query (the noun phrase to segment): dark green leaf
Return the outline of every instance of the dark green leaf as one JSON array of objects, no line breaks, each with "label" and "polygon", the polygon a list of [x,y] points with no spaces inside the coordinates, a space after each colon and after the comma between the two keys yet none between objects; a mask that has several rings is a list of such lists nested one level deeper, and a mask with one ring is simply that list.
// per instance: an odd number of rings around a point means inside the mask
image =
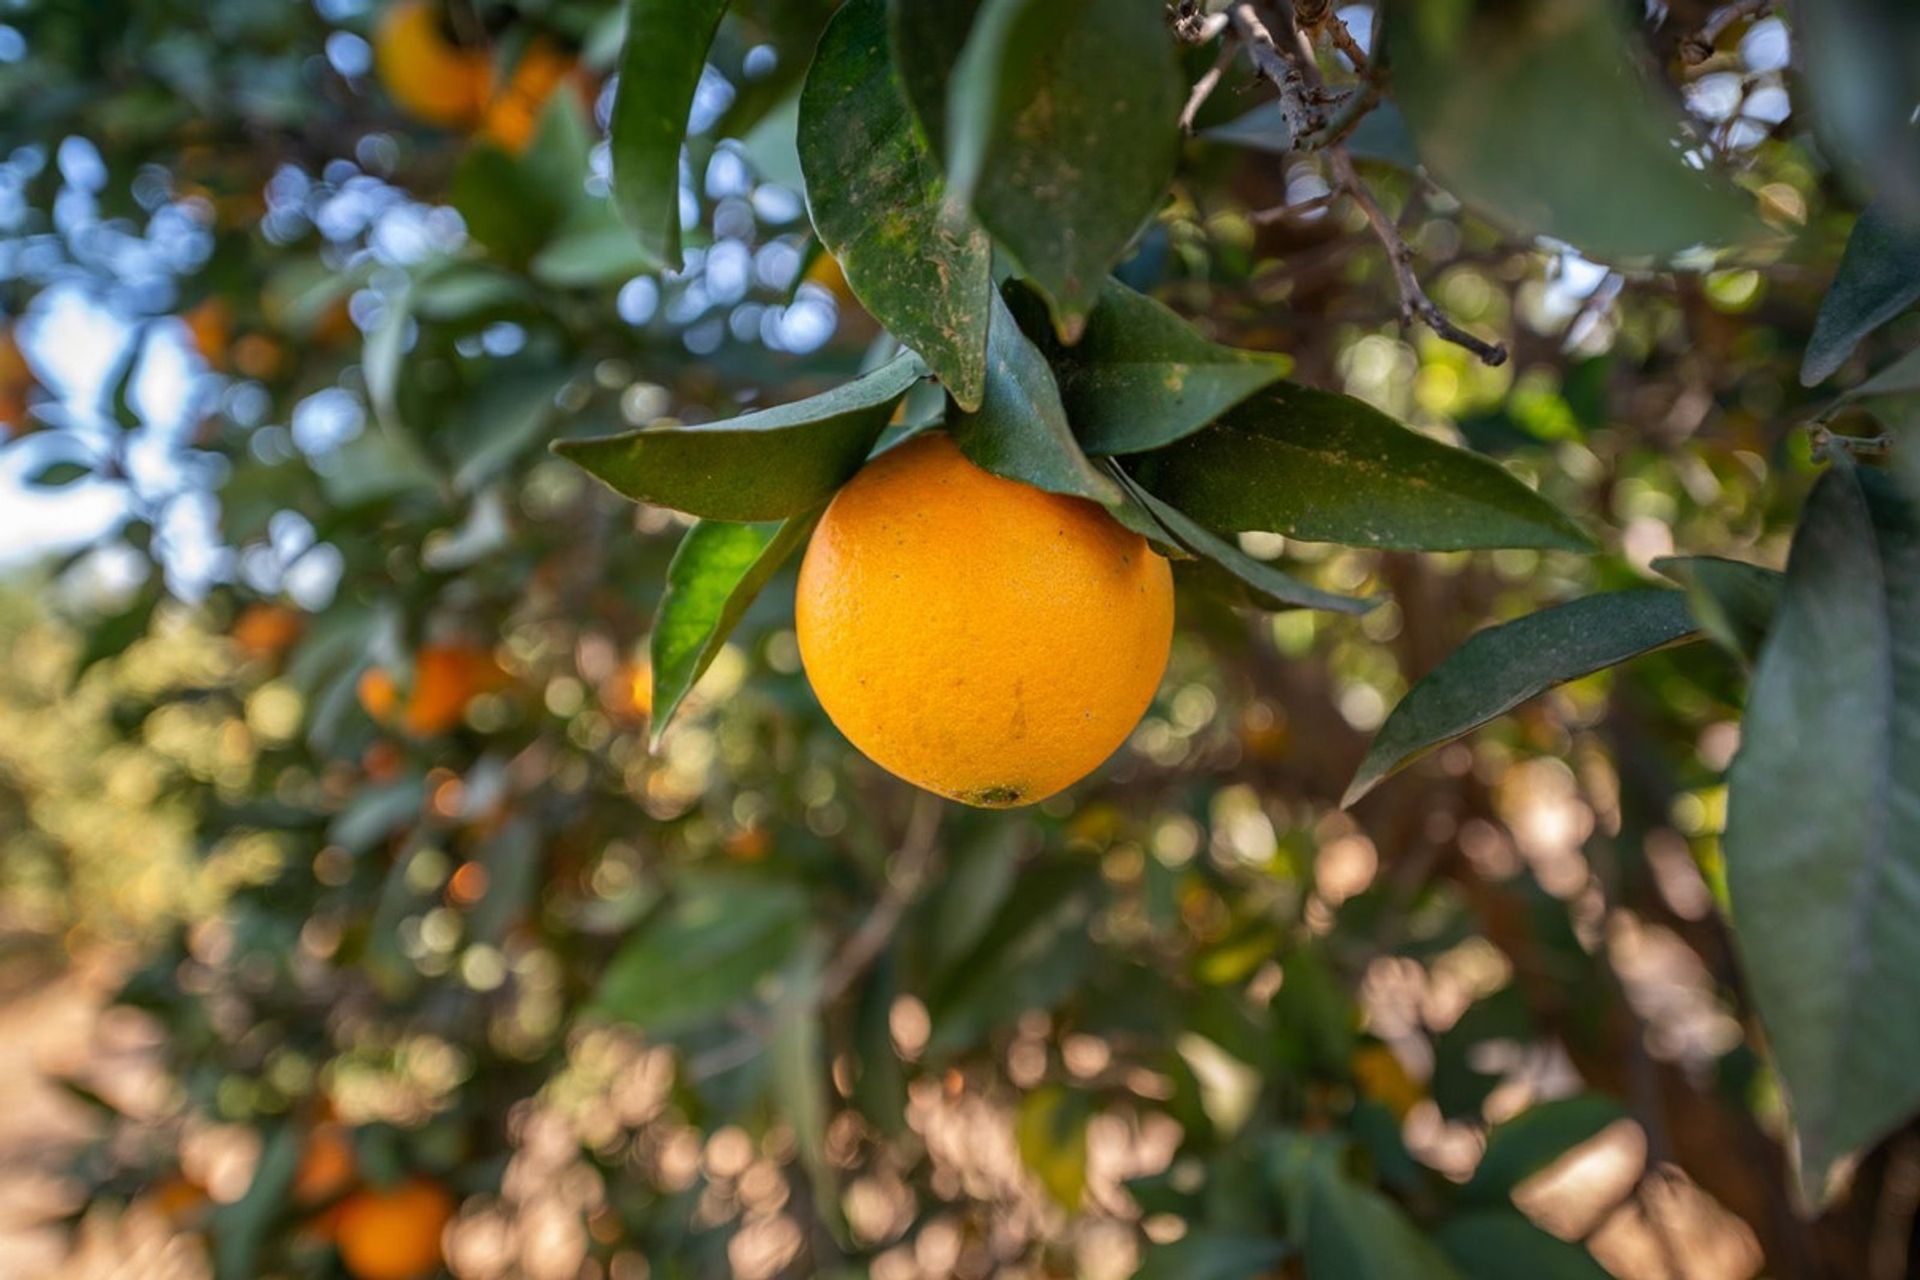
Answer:
[{"label": "dark green leaf", "polygon": [[773,1003],[769,1086],[779,1116],[792,1130],[812,1191],[815,1210],[843,1236],[836,1169],[827,1152],[828,1101],[830,1088],[821,1024],[821,946],[818,939],[800,948],[782,974],[780,991]]},{"label": "dark green leaf", "polygon": [[1465,1274],[1476,1280],[1609,1280],[1611,1273],[1597,1263],[1585,1248],[1547,1233],[1516,1210],[1500,1210],[1461,1216],[1441,1225],[1435,1239]]},{"label": "dark green leaf", "polygon": [[1912,216],[1920,216],[1920,141],[1916,140],[1911,113],[1920,98],[1920,10],[1904,0],[1796,0],[1791,9],[1796,61],[1813,126],[1830,154],[1864,197]]},{"label": "dark green leaf", "polygon": [[1147,1249],[1134,1280],[1255,1280],[1270,1273],[1290,1252],[1285,1241],[1263,1236],[1200,1229],[1190,1231],[1176,1242]]},{"label": "dark green leaf", "polygon": [[1023,333],[1004,302],[996,293],[990,300],[991,323],[987,351],[988,365],[983,397],[976,411],[958,413],[948,425],[953,437],[970,460],[987,471],[1048,491],[1082,497],[1113,507],[1123,499],[1116,485],[1085,457],[1071,431],[1053,373],[1043,354]]},{"label": "dark green leaf", "polygon": [[1855,224],[1832,283],[1823,301],[1803,358],[1799,378],[1804,386],[1813,386],[1835,373],[1865,336],[1920,300],[1920,219],[1892,211],[1882,204],[1869,208]]},{"label": "dark green leaf", "polygon": [[1282,383],[1260,393],[1212,426],[1171,446],[1130,459],[1129,469],[1148,489],[1201,523],[1221,532],[1260,530],[1349,545],[1422,550],[1515,547],[1591,550],[1591,542],[1574,522],[1495,462],[1413,432],[1356,398]]},{"label": "dark green leaf", "polygon": [[156,584],[150,584],[137,592],[132,600],[121,610],[92,622],[84,631],[85,641],[70,678],[76,683],[94,665],[118,656],[146,635],[154,612],[164,594]]},{"label": "dark green leaf", "polygon": [[892,52],[909,103],[936,156],[946,154],[945,134],[950,74],[981,6],[981,0],[889,0],[888,13]]},{"label": "dark green leaf", "polygon": [[771,577],[805,541],[814,523],[810,515],[775,524],[730,524],[703,520],[687,532],[668,567],[666,586],[653,627],[651,640],[652,696],[652,740],[657,745],[678,706],[716,656],[732,630]]},{"label": "dark green leaf", "polygon": [[1745,198],[1725,181],[1689,167],[1675,141],[1683,132],[1681,115],[1635,66],[1623,7],[1608,0],[1548,0],[1525,6],[1457,1],[1389,5],[1386,31],[1395,92],[1425,163],[1452,192],[1511,229],[1554,236],[1601,260],[1640,255],[1667,257],[1698,245],[1725,245],[1760,231]]},{"label": "dark green leaf", "polygon": [[286,1206],[301,1162],[303,1136],[294,1124],[282,1122],[266,1136],[246,1192],[237,1201],[217,1207],[214,1212],[214,1269],[217,1280],[253,1280],[261,1274],[259,1254]]},{"label": "dark green leaf", "polygon": [[1310,1174],[1305,1247],[1305,1272],[1313,1280],[1462,1280],[1460,1275],[1433,1241],[1418,1230],[1394,1203],[1377,1191],[1344,1177],[1332,1161],[1315,1161]]},{"label": "dark green leaf", "polygon": [[1516,1187],[1626,1115],[1617,1101],[1589,1092],[1537,1104],[1491,1130],[1484,1155],[1462,1194],[1464,1200],[1481,1205],[1503,1205]]},{"label": "dark green leaf", "polygon": [[364,852],[417,819],[425,800],[425,786],[419,778],[407,778],[390,784],[360,787],[327,827],[327,841],[352,854]]},{"label": "dark green leaf", "polygon": [[839,261],[851,289],[869,312],[924,359],[962,407],[978,408],[984,384],[991,278],[991,246],[985,233],[959,202],[949,199],[939,163],[913,121],[903,85],[889,55],[886,0],[849,0],[828,24],[801,95],[798,139],[811,216],[820,237]]},{"label": "dark green leaf", "polygon": [[790,960],[805,933],[807,906],[805,895],[790,884],[717,876],[691,876],[683,880],[673,899],[648,920],[611,961],[592,1004],[596,1011],[648,1031],[665,1034],[710,1021],[750,994],[763,977]]},{"label": "dark green leaf", "polygon": [[726,0],[628,0],[628,24],[610,130],[614,204],[636,235],[651,268],[677,270],[682,266],[679,185],[681,151],[695,93],[705,65],[706,55],[726,6]]},{"label": "dark green leaf", "polygon": [[501,472],[530,447],[544,437],[557,409],[556,398],[572,377],[568,368],[541,368],[502,363],[493,366],[445,427],[445,451],[458,460],[452,481],[457,492],[470,493]]},{"label": "dark green leaf", "polygon": [[1650,567],[1687,587],[1692,611],[1704,634],[1750,666],[1754,662],[1772,622],[1784,578],[1778,570],[1715,557],[1666,557],[1654,560]]},{"label": "dark green leaf", "polygon": [[1467,640],[1410,690],[1382,726],[1342,801],[1351,805],[1384,778],[1428,750],[1492,720],[1547,689],[1663,647],[1696,637],[1698,630],[1684,592],[1645,588],[1590,596],[1485,629]]},{"label": "dark green leaf", "polygon": [[1097,6],[1053,3],[1049,0],[986,0],[951,76],[946,134],[953,187],[1046,294],[1060,335],[1075,342],[1111,268],[1156,208],[1173,172],[1179,148],[1177,121],[1187,90],[1159,0],[1126,0]]},{"label": "dark green leaf", "polygon": [[141,426],[141,419],[132,402],[132,387],[145,358],[147,329],[142,326],[134,329],[118,365],[108,378],[106,404],[107,415],[124,431],[133,431]]},{"label": "dark green leaf", "polygon": [[58,460],[49,463],[26,476],[26,483],[40,488],[62,488],[93,474],[92,468],[84,464],[69,460]]},{"label": "dark green leaf", "polygon": [[528,272],[539,282],[557,288],[588,288],[621,282],[656,268],[606,201],[590,201],[576,205],[552,236],[532,258]]},{"label": "dark green leaf", "polygon": [[1803,1186],[1817,1200],[1835,1161],[1896,1129],[1920,1106],[1920,1079],[1908,1067],[1920,1043],[1920,761],[1920,539],[1911,510],[1884,476],[1841,463],[1822,476],[1810,496],[1794,540],[1777,613],[1754,674],[1738,753],[1731,768],[1725,856],[1732,920],[1755,1002],[1785,1088],[1797,1134]]},{"label": "dark green leaf", "polygon": [[807,512],[823,504],[861,465],[902,396],[925,371],[919,360],[906,353],[859,379],[808,399],[699,426],[655,427],[612,437],[556,442],[552,448],[628,498],[680,510],[708,519],[743,522],[779,519]]},{"label": "dark green leaf", "polygon": [[1253,607],[1273,611],[1307,607],[1359,615],[1378,605],[1379,599],[1343,596],[1318,589],[1246,554],[1232,542],[1214,534],[1142,488],[1134,487],[1131,491],[1181,548],[1238,585],[1240,596]]},{"label": "dark green leaf", "polygon": [[1045,350],[1054,368],[1067,418],[1083,449],[1092,455],[1131,453],[1159,448],[1200,430],[1235,405],[1289,373],[1293,361],[1283,355],[1239,350],[1208,341],[1170,309],[1110,278],[1087,320],[1087,327],[1078,345],[1064,348],[1051,339],[1043,300],[1027,288],[1010,283],[1006,301],[1025,332]]}]

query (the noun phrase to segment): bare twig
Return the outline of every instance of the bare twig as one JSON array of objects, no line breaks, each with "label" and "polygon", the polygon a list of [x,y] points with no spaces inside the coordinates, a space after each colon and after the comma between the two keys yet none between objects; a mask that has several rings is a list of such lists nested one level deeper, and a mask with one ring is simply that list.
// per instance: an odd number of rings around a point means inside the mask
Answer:
[{"label": "bare twig", "polygon": [[1843,452],[1856,461],[1883,461],[1892,455],[1894,445],[1891,436],[1885,433],[1872,436],[1857,436],[1834,433],[1824,423],[1816,423],[1810,427],[1810,444],[1813,458],[1817,460],[1830,459]]},{"label": "bare twig", "polygon": [[1776,0],[1734,0],[1715,9],[1700,27],[1681,41],[1679,47],[1681,59],[1691,65],[1700,65],[1711,57],[1720,36],[1730,27],[1743,20],[1758,18],[1774,10]]},{"label": "bare twig", "polygon": [[1233,45],[1223,42],[1215,62],[1196,82],[1179,117],[1179,128],[1183,134],[1192,134],[1196,116],[1218,85],[1233,56]]},{"label": "bare twig", "polygon": [[1215,39],[1227,25],[1226,15],[1205,13],[1197,0],[1180,0],[1175,4],[1169,5],[1169,21],[1177,37],[1188,43],[1203,44]]},{"label": "bare twig", "polygon": [[[1426,293],[1413,266],[1413,253],[1397,225],[1389,218],[1362,179],[1345,147],[1337,142],[1326,148],[1336,188],[1351,197],[1364,213],[1371,228],[1387,254],[1400,295],[1402,320],[1410,325],[1417,318],[1444,339],[1471,351],[1486,365],[1497,367],[1509,358],[1505,344],[1488,342],[1455,325]],[[1296,26],[1291,31],[1293,49],[1283,53],[1251,3],[1235,5],[1230,14],[1257,65],[1281,88],[1284,113],[1290,75],[1302,83],[1298,98],[1303,103],[1323,88],[1310,37]],[[1277,72],[1266,69],[1266,59],[1283,65],[1284,70]],[[1296,138],[1304,131],[1295,128]]]},{"label": "bare twig", "polygon": [[1298,141],[1318,133],[1326,124],[1325,115],[1316,102],[1315,87],[1298,59],[1285,55],[1253,2],[1234,3],[1228,10],[1229,20],[1261,75],[1279,90],[1282,115],[1293,138]]},{"label": "bare twig", "polygon": [[1356,39],[1337,12],[1329,11],[1322,21],[1335,48],[1346,57],[1357,72],[1364,74],[1369,71],[1369,60]]},{"label": "bare twig", "polygon": [[821,975],[820,996],[823,1005],[841,996],[877,957],[891,939],[907,909],[928,877],[938,848],[937,835],[943,807],[937,797],[924,792],[917,795],[887,883],[877,901]]},{"label": "bare twig", "polygon": [[1336,189],[1295,203],[1256,211],[1249,216],[1253,224],[1263,226],[1309,214],[1326,209],[1338,199],[1342,193]]}]

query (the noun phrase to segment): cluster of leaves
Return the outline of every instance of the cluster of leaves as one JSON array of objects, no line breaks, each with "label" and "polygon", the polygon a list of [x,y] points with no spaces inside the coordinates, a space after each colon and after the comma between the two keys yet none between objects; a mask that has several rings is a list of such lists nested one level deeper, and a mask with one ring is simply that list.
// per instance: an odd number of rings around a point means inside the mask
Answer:
[{"label": "cluster of leaves", "polygon": [[[45,487],[122,491],[147,580],[91,618],[74,670],[112,732],[149,746],[195,730],[233,750],[157,784],[209,863],[237,867],[133,977],[122,998],[160,1018],[178,1101],[85,1157],[101,1198],[144,1195],[209,1123],[257,1131],[258,1169],[207,1223],[223,1275],[334,1267],[294,1184],[319,1101],[352,1125],[359,1166],[375,1182],[420,1171],[521,1208],[533,1117],[563,1118],[598,1266],[643,1254],[657,1276],[741,1269],[757,1232],[795,1275],[900,1266],[957,1222],[965,1270],[1081,1268],[1087,1222],[1120,1218],[1146,1275],[1599,1275],[1595,1260],[1515,1207],[1520,1183],[1624,1117],[1746,1223],[1782,1275],[1816,1252],[1858,1261],[1866,1234],[1842,1210],[1819,1237],[1775,1214],[1788,1181],[1770,1069],[1784,1086],[1810,1191],[1920,1106],[1901,1070],[1920,998],[1907,960],[1914,456],[1898,447],[1920,388],[1909,357],[1826,405],[1789,388],[1897,355],[1915,293],[1908,140],[1885,129],[1917,60],[1861,74],[1860,31],[1906,31],[1864,0],[1795,12],[1813,104],[1850,79],[1888,96],[1816,112],[1823,139],[1769,138],[1732,178],[1643,68],[1616,6],[1590,0],[1383,5],[1371,63],[1257,47],[1244,8],[1287,42],[1282,6],[953,2],[467,4],[503,69],[539,38],[614,80],[591,103],[556,94],[522,154],[398,118],[354,51],[378,15],[255,2],[126,4],[119,24],[46,3],[7,17],[33,56],[4,70],[10,317],[84,282],[138,326],[97,407],[40,398],[26,449]],[[1135,742],[1099,779],[1032,813],[943,812],[857,760],[819,715],[797,670],[784,572],[823,503],[877,448],[934,428],[989,471],[1101,503],[1176,559],[1186,587],[1174,670]],[[1465,318],[1512,340],[1519,375],[1432,402],[1360,372],[1370,351],[1465,388],[1484,376],[1451,347],[1389,338],[1405,249],[1343,203],[1365,198],[1412,244],[1496,264],[1450,276],[1501,300]],[[1614,965],[1613,939],[1637,926],[1685,939],[1743,1034],[1708,1055],[1648,1057],[1657,1032]],[[182,685],[119,678],[173,642],[182,515],[213,490],[226,569],[198,585],[197,626],[231,633],[237,662]],[[1561,244],[1632,274],[1605,353],[1571,360],[1522,303]],[[361,696],[371,670],[416,695],[432,648],[489,652],[504,681],[464,702],[456,725],[406,730]],[[171,320],[220,314],[190,442],[152,420],[140,376]],[[1786,520],[1814,468],[1779,422],[1868,413],[1894,441],[1837,436],[1778,573]],[[1392,1024],[1362,985],[1492,968],[1449,1013]],[[1551,777],[1567,814],[1606,815],[1563,882],[1523,821]],[[86,853],[45,807],[46,782],[10,765],[7,816],[41,858]],[[1009,1132],[1020,1169],[968,1165],[939,1132],[972,1099]],[[581,1096],[613,1045],[670,1067],[656,1097]],[[1112,1121],[1178,1134],[1123,1191],[1097,1138]],[[1262,221],[1248,212],[1289,196],[1276,155],[1305,174],[1324,156],[1342,204]],[[183,221],[200,237],[145,289],[117,285],[133,241],[161,245]],[[737,1168],[675,1153],[741,1131],[779,1189],[755,1199]],[[1543,1103],[1537,1073],[1489,1066],[1502,1044],[1573,1062],[1584,1086]],[[1715,835],[1723,764],[1700,747],[1748,705],[1721,853]],[[1717,894],[1735,940],[1664,887],[1680,871]],[[1756,215],[1790,200],[1817,216],[1796,243]],[[297,619],[283,643],[241,643],[258,608]],[[1631,545],[1649,519],[1689,553],[1651,563]],[[1379,872],[1344,888],[1327,868],[1364,846]],[[1482,725],[1498,725],[1384,789],[1387,775]],[[1468,1134],[1477,1159],[1449,1166],[1433,1129]],[[814,350],[791,323],[812,310],[840,323]],[[1849,1204],[1872,1201],[1884,1166],[1866,1155]],[[155,482],[137,458],[161,441],[179,473]],[[1876,197],[1839,256],[1848,200]],[[1182,138],[1192,84],[1219,82]],[[1330,260],[1321,285],[1286,262]]]}]

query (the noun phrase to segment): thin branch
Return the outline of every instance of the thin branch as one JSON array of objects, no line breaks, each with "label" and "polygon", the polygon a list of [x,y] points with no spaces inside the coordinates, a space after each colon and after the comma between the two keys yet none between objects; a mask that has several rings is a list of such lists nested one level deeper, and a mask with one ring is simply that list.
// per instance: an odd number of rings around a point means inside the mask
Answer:
[{"label": "thin branch", "polygon": [[1234,54],[1233,45],[1223,42],[1213,65],[1196,82],[1179,117],[1179,127],[1182,133],[1190,135],[1193,131],[1194,122],[1199,112],[1218,85]]},{"label": "thin branch", "polygon": [[1284,54],[1255,5],[1244,0],[1229,7],[1228,17],[1236,33],[1247,49],[1259,73],[1279,90],[1282,115],[1293,139],[1303,139],[1319,132],[1326,123],[1325,115],[1315,103],[1314,86],[1299,61]]},{"label": "thin branch", "polygon": [[1777,0],[1733,0],[1714,10],[1700,27],[1680,42],[1679,51],[1682,60],[1691,65],[1698,65],[1707,61],[1712,55],[1719,38],[1730,27],[1744,20],[1759,18],[1772,12]]},{"label": "thin branch", "polygon": [[1303,216],[1326,209],[1338,199],[1342,193],[1336,189],[1323,194],[1291,204],[1255,211],[1250,216],[1250,220],[1258,227]]},{"label": "thin branch", "polygon": [[[1337,143],[1326,149],[1336,188],[1351,197],[1361,209],[1375,235],[1385,249],[1400,294],[1403,323],[1412,324],[1417,318],[1442,338],[1468,350],[1491,368],[1504,364],[1509,355],[1505,344],[1483,340],[1453,323],[1425,291],[1414,268],[1414,255],[1397,225],[1389,218],[1362,179],[1345,147]],[[1309,93],[1323,88],[1310,37],[1296,26],[1292,31],[1294,49],[1284,54],[1250,3],[1237,5],[1230,12],[1257,65],[1267,56],[1291,70]],[[1286,74],[1275,80],[1282,85],[1284,105]],[[1244,20],[1238,14],[1243,8],[1248,14]]]},{"label": "thin branch", "polygon": [[821,975],[820,998],[823,1005],[843,995],[885,948],[929,874],[938,848],[937,835],[943,808],[937,797],[925,792],[917,793],[904,835],[885,887],[871,909]]},{"label": "thin branch", "polygon": [[1365,74],[1371,69],[1365,52],[1337,12],[1330,11],[1323,21],[1334,47],[1349,60],[1356,72]]}]

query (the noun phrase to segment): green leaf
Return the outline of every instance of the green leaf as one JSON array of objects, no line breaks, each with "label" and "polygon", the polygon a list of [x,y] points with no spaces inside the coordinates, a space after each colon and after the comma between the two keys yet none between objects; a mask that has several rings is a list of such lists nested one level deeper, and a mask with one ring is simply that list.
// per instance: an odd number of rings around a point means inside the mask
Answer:
[{"label": "green leaf", "polygon": [[45,465],[24,477],[27,484],[42,488],[63,488],[93,474],[92,468],[84,464],[70,460],[56,460]]},{"label": "green leaf", "polygon": [[1343,804],[1352,804],[1383,779],[1427,751],[1492,720],[1547,689],[1651,651],[1697,637],[1698,629],[1684,593],[1657,588],[1595,594],[1477,632],[1410,689],[1382,726],[1347,791]]},{"label": "green leaf", "polygon": [[936,157],[944,155],[949,84],[953,66],[964,46],[981,5],[981,0],[888,0],[888,14],[893,60],[899,71],[906,98]]},{"label": "green leaf", "polygon": [[1912,112],[1920,96],[1920,11],[1905,0],[1795,0],[1791,8],[1796,63],[1813,127],[1828,152],[1861,195],[1911,216],[1920,216],[1920,144],[1915,137]]},{"label": "green leaf", "polygon": [[1644,255],[1668,257],[1698,245],[1726,245],[1761,231],[1745,197],[1724,180],[1689,167],[1675,141],[1683,132],[1682,118],[1665,91],[1646,82],[1629,51],[1637,38],[1626,26],[1623,7],[1608,0],[1546,0],[1523,7],[1471,0],[1389,5],[1386,34],[1396,96],[1425,163],[1452,192],[1513,231],[1554,236],[1601,260]]},{"label": "green leaf", "polygon": [[978,410],[959,412],[948,424],[953,437],[970,460],[989,472],[1051,492],[1090,499],[1112,508],[1123,500],[1116,484],[1089,461],[1073,436],[1053,373],[1043,354],[1021,330],[1004,301],[996,294],[990,298],[991,323],[987,350],[987,378]]},{"label": "green leaf", "polygon": [[1665,557],[1654,560],[1650,567],[1688,588],[1691,609],[1703,633],[1751,667],[1771,626],[1784,578],[1781,572],[1741,562],[1714,557]]},{"label": "green leaf", "polygon": [[904,354],[857,380],[804,400],[698,426],[653,427],[611,437],[555,442],[553,451],[576,463],[623,496],[716,520],[748,522],[778,519],[807,512],[823,504],[861,465],[899,401],[926,369],[913,355]]},{"label": "green leaf", "polygon": [[917,350],[963,408],[978,408],[983,393],[991,286],[991,244],[964,206],[948,198],[939,162],[914,124],[901,80],[889,55],[886,0],[849,0],[827,25],[801,95],[798,140],[811,217],[821,239],[838,259],[849,285],[863,306],[904,343]]},{"label": "green leaf", "polygon": [[1420,1232],[1393,1202],[1375,1190],[1344,1177],[1332,1161],[1317,1160],[1310,1169],[1305,1247],[1305,1274],[1313,1280],[1448,1280],[1461,1280],[1461,1276],[1431,1239]]},{"label": "green leaf", "polygon": [[1484,1155],[1461,1195],[1464,1201],[1479,1205],[1504,1205],[1516,1187],[1558,1160],[1563,1155],[1590,1140],[1626,1114],[1618,1103],[1601,1094],[1584,1093],[1537,1104],[1491,1130]]},{"label": "green leaf", "polygon": [[703,520],[688,531],[673,556],[651,637],[652,711],[651,741],[657,746],[678,706],[719,652],[729,634],[776,571],[806,541],[815,521],[810,514],[777,524],[731,524]]},{"label": "green leaf", "polygon": [[458,460],[452,481],[456,491],[469,494],[499,474],[544,435],[558,410],[556,399],[571,379],[572,369],[531,367],[514,363],[495,363],[445,426],[444,451]]},{"label": "green leaf", "polygon": [[1611,1273],[1597,1263],[1584,1247],[1558,1238],[1540,1228],[1516,1210],[1499,1210],[1457,1217],[1441,1225],[1435,1236],[1441,1246],[1466,1275],[1478,1280],[1610,1280]]},{"label": "green leaf", "polygon": [[1911,509],[1884,476],[1839,463],[1816,483],[1796,532],[1775,622],[1754,672],[1738,755],[1733,762],[1724,846],[1732,921],[1752,991],[1799,1135],[1799,1166],[1808,1197],[1819,1200],[1833,1162],[1901,1126],[1920,1105],[1920,1077],[1908,1068],[1920,1045],[1920,784],[1920,538]]},{"label": "green leaf", "polygon": [[1290,1253],[1285,1241],[1264,1236],[1201,1229],[1191,1230],[1178,1241],[1147,1249],[1134,1280],[1255,1280],[1269,1274]]},{"label": "green leaf", "polygon": [[1086,1099],[1068,1093],[1061,1085],[1045,1085],[1024,1095],[1014,1112],[1014,1134],[1020,1159],[1056,1204],[1070,1212],[1077,1211],[1087,1184],[1087,1135],[1089,1115]]},{"label": "green leaf", "polygon": [[705,65],[706,55],[726,7],[726,0],[629,0],[628,24],[610,130],[613,201],[633,231],[651,268],[677,270],[682,266],[680,212],[680,157],[693,100]]},{"label": "green leaf", "polygon": [[557,288],[587,288],[612,285],[656,268],[607,201],[594,201],[577,205],[552,236],[532,258],[528,270],[536,281]]},{"label": "green leaf", "polygon": [[668,1034],[713,1020],[750,994],[763,977],[790,960],[806,933],[806,896],[792,884],[718,876],[687,876],[670,902],[649,918],[609,964],[591,1006],[596,1012],[657,1034]]},{"label": "green leaf", "polygon": [[534,139],[518,157],[483,139],[469,147],[454,175],[450,196],[472,237],[503,261],[522,266],[539,251],[576,205],[590,202],[607,207],[607,218],[618,228],[629,252],[634,240],[605,202],[588,197],[584,187],[594,135],[574,93],[554,93],[543,108]]},{"label": "green leaf", "polygon": [[1237,545],[1210,532],[1182,513],[1137,486],[1129,486],[1133,496],[1159,521],[1176,544],[1210,569],[1218,572],[1238,587],[1237,596],[1253,607],[1271,611],[1305,608],[1363,615],[1381,602],[1376,598],[1355,598],[1327,592],[1303,582],[1243,552]]},{"label": "green leaf", "polygon": [[1177,162],[1180,141],[1177,122],[1187,90],[1159,0],[1124,0],[1102,5],[1057,4],[1049,0],[985,0],[949,82],[946,138],[952,186],[1046,294],[1058,333],[1069,343],[1077,340],[1108,273],[1159,204]]},{"label": "green leaf", "polygon": [[135,328],[129,339],[123,355],[106,384],[106,414],[124,431],[132,431],[141,427],[141,419],[132,402],[132,390],[136,376],[145,359],[147,328],[141,326]]},{"label": "green leaf", "polygon": [[1043,300],[1031,290],[1013,282],[1007,288],[1007,303],[1024,331],[1044,350],[1053,366],[1069,423],[1082,448],[1091,455],[1131,453],[1160,448],[1203,428],[1238,403],[1288,374],[1293,362],[1284,355],[1239,350],[1207,340],[1169,308],[1111,278],[1104,285],[1079,344],[1065,348],[1052,340]]},{"label": "green leaf", "polygon": [[827,1150],[830,1087],[821,1024],[821,945],[817,938],[800,948],[783,973],[780,991],[774,1002],[770,1043],[770,1092],[779,1117],[792,1130],[812,1191],[815,1210],[833,1227],[837,1235],[845,1236],[836,1170]]},{"label": "green leaf", "polygon": [[87,671],[99,663],[117,657],[146,635],[153,615],[164,594],[157,583],[149,583],[138,591],[125,607],[107,616],[92,620],[84,631],[85,642],[73,668],[70,679],[75,685]]},{"label": "green leaf", "polygon": [[248,1188],[238,1201],[214,1208],[214,1269],[217,1280],[252,1280],[260,1274],[259,1255],[287,1204],[301,1159],[304,1139],[297,1126],[283,1121],[266,1136]]},{"label": "green leaf", "polygon": [[1800,374],[1801,385],[1814,386],[1837,371],[1864,337],[1920,300],[1920,220],[1891,210],[1882,204],[1868,208],[1855,224],[1831,286],[1823,300],[1803,358]]},{"label": "green leaf", "polygon": [[1497,463],[1407,429],[1358,399],[1287,383],[1268,388],[1208,428],[1166,448],[1129,459],[1129,469],[1149,490],[1201,523],[1220,532],[1260,530],[1357,546],[1423,550],[1518,547],[1591,551],[1592,543],[1574,522]]}]

